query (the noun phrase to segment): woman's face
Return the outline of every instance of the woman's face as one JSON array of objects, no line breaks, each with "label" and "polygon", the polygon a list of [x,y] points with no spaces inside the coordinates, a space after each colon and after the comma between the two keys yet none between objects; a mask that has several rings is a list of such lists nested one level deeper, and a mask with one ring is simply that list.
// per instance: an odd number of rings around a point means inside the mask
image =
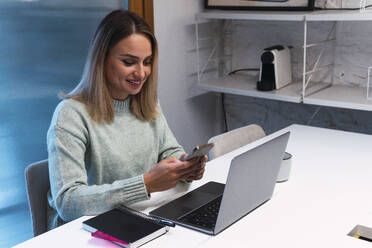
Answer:
[{"label": "woman's face", "polygon": [[105,65],[106,78],[108,82],[108,88],[112,98],[119,100],[124,100],[130,95],[134,95],[139,93],[147,79],[151,73],[152,58],[152,49],[150,40],[144,34],[133,34],[123,39],[110,49],[109,54],[106,60]]}]

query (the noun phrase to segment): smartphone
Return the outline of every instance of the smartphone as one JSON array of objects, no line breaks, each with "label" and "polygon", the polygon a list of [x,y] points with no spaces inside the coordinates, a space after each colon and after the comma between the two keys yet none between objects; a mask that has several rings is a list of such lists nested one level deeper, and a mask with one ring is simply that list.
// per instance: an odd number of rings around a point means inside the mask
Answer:
[{"label": "smartphone", "polygon": [[208,152],[212,149],[214,145],[213,143],[209,143],[201,146],[197,146],[194,148],[192,153],[187,156],[187,157],[183,159],[183,161],[187,161],[193,158],[198,157],[203,157],[203,156],[208,154]]}]

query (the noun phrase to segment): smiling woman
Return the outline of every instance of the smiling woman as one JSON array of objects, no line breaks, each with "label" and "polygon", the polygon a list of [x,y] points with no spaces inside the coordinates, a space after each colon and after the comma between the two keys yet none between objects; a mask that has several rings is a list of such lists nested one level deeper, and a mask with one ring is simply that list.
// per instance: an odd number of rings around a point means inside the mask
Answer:
[{"label": "smiling woman", "polygon": [[131,110],[140,120],[153,121],[157,118],[157,43],[152,31],[142,18],[132,12],[114,11],[103,20],[99,26],[93,39],[86,63],[82,78],[78,86],[69,94],[63,96],[77,100],[85,104],[92,119],[98,122],[112,123],[114,119],[114,105],[111,104],[112,99],[121,100],[125,100],[128,95],[132,95],[130,105]]},{"label": "smiling woman", "polygon": [[206,158],[182,161],[186,155],[169,128],[160,107],[157,97],[157,42],[151,28],[141,17],[130,11],[116,10],[107,15],[98,26],[90,47],[81,81],[73,91],[68,94],[55,110],[47,136],[50,183],[48,218],[48,225],[50,229],[84,215],[96,215],[114,208],[122,204],[126,205],[149,199],[151,193],[172,188],[180,181],[189,181],[202,179]]}]

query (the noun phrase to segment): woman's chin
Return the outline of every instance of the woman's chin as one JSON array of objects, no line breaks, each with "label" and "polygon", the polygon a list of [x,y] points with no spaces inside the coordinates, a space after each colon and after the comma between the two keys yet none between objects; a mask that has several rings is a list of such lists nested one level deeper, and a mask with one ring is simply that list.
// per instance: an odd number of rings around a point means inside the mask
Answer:
[{"label": "woman's chin", "polygon": [[133,89],[129,92],[129,95],[136,95],[140,93],[142,88],[143,87],[139,87],[141,88]]}]

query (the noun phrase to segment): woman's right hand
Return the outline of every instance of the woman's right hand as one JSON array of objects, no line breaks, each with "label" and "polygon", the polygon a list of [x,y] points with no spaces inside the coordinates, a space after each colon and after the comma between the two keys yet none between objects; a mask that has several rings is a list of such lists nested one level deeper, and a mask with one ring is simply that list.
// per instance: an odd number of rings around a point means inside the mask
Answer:
[{"label": "woman's right hand", "polygon": [[189,175],[195,169],[192,163],[188,161],[182,161],[176,158],[172,157],[161,161],[152,168],[146,173],[144,175],[144,182],[146,186],[147,191],[149,194],[153,192],[162,191],[172,188],[177,184],[179,180],[186,179]]}]

